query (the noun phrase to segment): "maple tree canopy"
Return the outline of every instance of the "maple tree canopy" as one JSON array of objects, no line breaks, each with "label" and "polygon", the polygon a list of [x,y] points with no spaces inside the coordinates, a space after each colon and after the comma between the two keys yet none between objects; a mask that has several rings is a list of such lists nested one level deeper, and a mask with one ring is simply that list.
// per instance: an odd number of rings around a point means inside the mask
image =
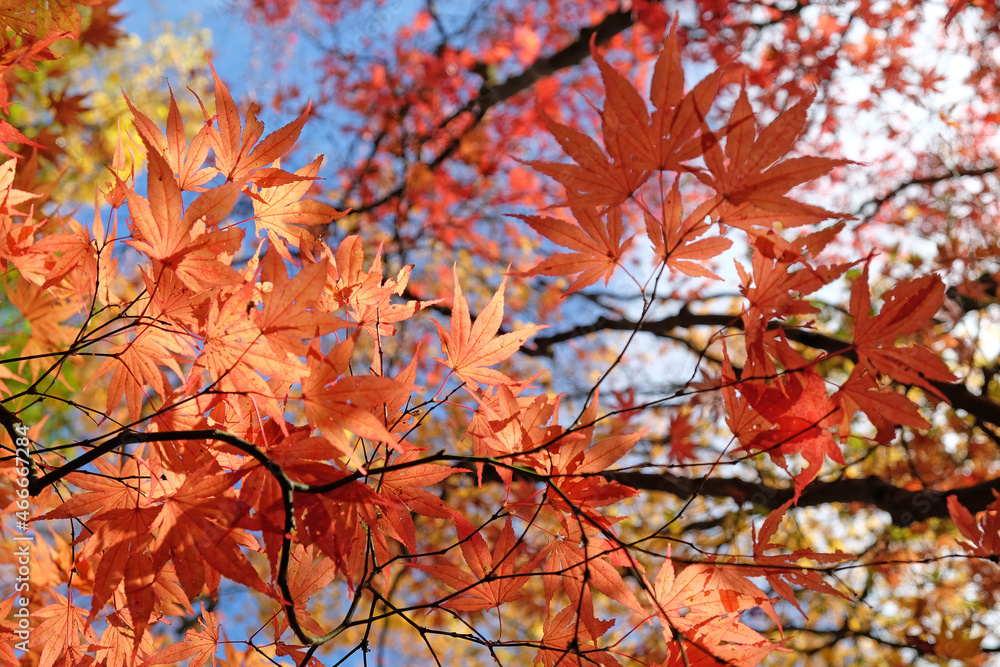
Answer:
[{"label": "maple tree canopy", "polygon": [[[264,44],[285,44],[259,102],[242,101],[207,61],[210,95],[163,82],[162,109],[122,84],[122,117],[95,121],[81,72],[94,53],[124,48],[113,1],[6,3],[0,13],[0,153],[0,353],[0,656],[6,665],[147,665],[534,664],[538,665],[985,664],[1000,651],[1000,234],[997,223],[1000,13],[992,2],[844,2],[577,0],[382,3],[359,0],[244,0],[234,3]],[[114,126],[117,145],[73,149]],[[319,63],[304,69],[296,48],[308,39]]]}]

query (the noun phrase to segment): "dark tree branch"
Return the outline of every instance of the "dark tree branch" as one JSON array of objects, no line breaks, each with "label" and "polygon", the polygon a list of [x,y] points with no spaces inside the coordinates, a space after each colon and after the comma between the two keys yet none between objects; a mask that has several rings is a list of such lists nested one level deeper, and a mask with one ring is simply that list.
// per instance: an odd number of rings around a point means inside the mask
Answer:
[{"label": "dark tree branch", "polygon": [[528,89],[538,81],[559,71],[577,65],[590,55],[590,41],[592,37],[597,45],[602,45],[618,34],[630,28],[634,23],[634,17],[631,11],[620,10],[608,15],[596,25],[582,28],[573,42],[552,55],[539,58],[520,74],[512,77],[501,83],[494,85],[484,82],[476,99],[470,104],[483,111],[512,97]]},{"label": "dark tree branch", "polygon": [[[903,527],[932,518],[949,518],[947,496],[955,495],[961,504],[974,513],[981,511],[994,501],[993,490],[1000,491],[1000,477],[971,486],[947,491],[924,490],[912,491],[898,487],[878,477],[857,478],[845,478],[826,482],[814,481],[805,488],[796,507],[816,506],[837,503],[859,503],[887,513],[891,516],[893,524]],[[740,503],[747,502],[772,510],[779,507],[793,497],[793,489],[776,487],[761,483],[732,478],[715,477],[695,479],[664,472],[656,474],[624,471],[609,471],[602,474],[605,479],[618,482],[638,490],[664,492],[686,499],[697,495],[719,498],[730,498]]]},{"label": "dark tree branch", "polygon": [[[839,503],[858,503],[889,514],[894,525],[904,527],[933,518],[950,518],[946,503],[948,496],[955,495],[961,504],[974,513],[981,511],[994,501],[993,490],[1000,491],[1000,477],[971,486],[944,491],[926,489],[913,491],[898,487],[878,477],[860,478],[843,478],[832,481],[814,481],[805,488],[795,507],[808,507]],[[793,497],[794,489],[734,478],[717,477],[693,478],[667,472],[651,473],[609,470],[599,474],[601,478],[619,483],[640,491],[667,493],[684,500],[698,496],[733,500],[738,503],[747,503],[770,510],[775,510]],[[514,472],[514,478],[533,482],[551,481],[558,483],[557,478],[517,468]],[[502,483],[502,478],[493,470],[486,468],[483,475],[483,481]],[[448,457],[447,460],[458,462],[464,457]]]},{"label": "dark tree branch", "polygon": [[[605,43],[634,24],[633,12],[620,10],[608,15],[596,25],[582,28],[574,41],[552,55],[538,58],[521,73],[495,84],[485,80],[476,95],[456,112],[438,124],[437,130],[441,130],[465,114],[471,114],[473,120],[464,131],[459,133],[434,157],[423,164],[433,170],[439,166],[459,148],[462,136],[477,125],[485,116],[489,109],[527,90],[538,81],[559,71],[577,65],[590,55],[590,41],[592,36],[597,46]],[[369,212],[404,194],[407,185],[402,181],[390,191],[369,202],[353,207],[352,213],[364,213]]]},{"label": "dark tree branch", "polygon": [[[532,339],[534,347],[521,349],[528,356],[551,356],[553,345],[602,331],[642,331],[658,336],[666,336],[672,329],[700,326],[713,326],[742,328],[742,320],[736,316],[713,314],[695,314],[683,308],[677,314],[658,320],[652,320],[639,323],[625,319],[599,318],[591,325],[581,325],[560,333]],[[1000,426],[1000,404],[987,397],[972,393],[964,384],[929,381],[930,385],[948,400],[953,408],[963,410],[981,421]],[[813,330],[790,328],[783,330],[789,340],[832,355],[841,355],[855,363],[857,358],[851,343]],[[771,321],[769,328],[778,328],[781,324]]]},{"label": "dark tree branch", "polygon": [[978,168],[966,167],[959,167],[940,174],[931,175],[909,179],[898,184],[883,196],[866,201],[855,211],[855,216],[863,220],[869,220],[875,216],[883,205],[908,188],[917,185],[926,186],[961,177],[978,177],[990,174],[996,173],[999,168],[995,165]]},{"label": "dark tree branch", "polygon": [[677,314],[657,320],[649,320],[639,323],[626,319],[613,319],[602,316],[591,324],[576,326],[566,331],[546,336],[535,336],[530,341],[532,347],[522,348],[521,352],[530,356],[552,356],[554,345],[602,331],[642,331],[662,337],[677,328],[688,328],[696,326],[741,327],[741,321],[738,315],[712,314],[695,314],[689,311],[685,304]]}]

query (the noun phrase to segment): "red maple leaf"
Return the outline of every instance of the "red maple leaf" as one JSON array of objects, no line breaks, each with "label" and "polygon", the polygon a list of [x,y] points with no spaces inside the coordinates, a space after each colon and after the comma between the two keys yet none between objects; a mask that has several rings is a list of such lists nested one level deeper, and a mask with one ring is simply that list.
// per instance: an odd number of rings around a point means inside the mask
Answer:
[{"label": "red maple leaf", "polygon": [[[752,408],[771,423],[771,428],[758,432],[745,447],[749,450],[765,452],[795,478],[794,499],[798,499],[806,485],[817,476],[827,455],[841,465],[846,464],[840,449],[827,428],[839,422],[839,409],[827,394],[823,378],[810,368],[787,373],[770,381],[757,379],[745,381],[738,386]],[[790,454],[801,454],[809,465],[804,469],[794,474],[784,458]]]},{"label": "red maple leaf", "polygon": [[869,259],[862,272],[853,283],[850,302],[850,313],[855,319],[854,345],[858,356],[858,363],[872,372],[880,372],[901,383],[919,385],[946,401],[939,390],[934,387],[933,382],[953,382],[957,379],[940,357],[923,345],[896,346],[897,338],[912,334],[927,324],[941,306],[944,298],[945,285],[936,274],[900,282],[883,296],[883,304],[880,314],[872,316],[868,283]]}]

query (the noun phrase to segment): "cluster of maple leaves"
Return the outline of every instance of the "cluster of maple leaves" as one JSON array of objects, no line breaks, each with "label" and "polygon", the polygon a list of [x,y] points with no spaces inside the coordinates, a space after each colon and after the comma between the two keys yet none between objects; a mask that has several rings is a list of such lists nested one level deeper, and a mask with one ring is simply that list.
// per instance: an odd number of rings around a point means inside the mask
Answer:
[{"label": "cluster of maple leaves", "polygon": [[[936,392],[954,379],[944,362],[925,346],[896,342],[921,328],[943,303],[944,285],[935,275],[899,282],[874,315],[868,284],[868,259],[830,265],[817,258],[844,227],[840,223],[788,238],[775,229],[817,224],[837,215],[789,196],[790,189],[848,163],[840,159],[786,156],[806,126],[811,97],[798,101],[760,130],[745,92],[721,128],[706,121],[721,87],[721,69],[686,91],[677,37],[671,32],[656,63],[647,99],[593,49],[607,95],[601,114],[603,145],[538,111],[572,162],[530,165],[562,184],[570,216],[521,216],[533,230],[561,248],[526,273],[570,277],[569,293],[628,272],[624,259],[641,238],[657,259],[651,282],[664,272],[717,279],[702,263],[729,249],[737,233],[752,250],[751,267],[736,265],[745,306],[738,320],[745,360],[739,368],[727,351],[720,385],[729,426],[743,452],[767,455],[794,478],[794,498],[770,515],[755,535],[753,553],[742,561],[675,565],[668,550],[657,555],[654,581],[647,580],[647,560],[617,539],[614,506],[637,492],[600,476],[632,450],[646,431],[605,430],[596,390],[575,422],[564,427],[561,397],[531,392],[531,378],[515,378],[498,369],[540,326],[503,331],[506,279],[474,318],[456,273],[448,323],[435,321],[446,376],[438,386],[422,387],[421,358],[391,369],[382,355],[403,322],[439,303],[405,299],[410,269],[385,277],[380,251],[349,235],[334,248],[308,231],[345,214],[308,196],[322,159],[291,172],[279,162],[298,139],[310,111],[267,136],[253,106],[242,115],[224,83],[215,75],[215,111],[204,110],[204,127],[190,140],[174,102],[163,133],[130,99],[136,146],[148,163],[143,196],[120,141],[94,224],[42,216],[30,206],[35,193],[15,188],[16,159],[0,164],[0,253],[7,296],[31,326],[16,371],[0,366],[0,398],[14,406],[79,354],[104,357],[87,384],[107,387],[103,406],[77,406],[120,423],[78,446],[68,459],[40,455],[32,467],[30,492],[45,511],[36,521],[71,520],[76,527],[71,563],[44,564],[51,555],[40,546],[35,564],[53,577],[31,639],[39,665],[214,663],[222,636],[213,612],[201,612],[202,626],[166,648],[152,632],[179,609],[190,615],[203,592],[215,597],[223,577],[275,601],[273,650],[303,662],[344,631],[369,622],[353,616],[360,605],[386,602],[391,572],[411,567],[438,583],[414,609],[472,614],[518,603],[530,579],[542,580],[541,631],[531,642],[538,665],[617,664],[628,652],[609,637],[615,622],[597,618],[595,591],[615,603],[630,630],[656,626],[664,641],[663,665],[756,664],[782,646],[748,625],[743,612],[760,608],[779,628],[778,599],[797,607],[796,587],[844,596],[801,561],[829,564],[851,558],[843,553],[785,552],[771,541],[784,514],[829,459],[844,464],[840,448],[859,409],[888,438],[896,426],[928,427],[915,404],[881,379]],[[805,298],[861,263],[849,295],[855,335],[833,354],[854,356],[852,374],[832,392],[816,365],[791,345],[782,323],[817,311]],[[467,418],[469,447],[432,452],[421,444],[422,409],[435,409],[447,387],[466,393],[475,408]],[[431,491],[445,479],[469,472],[499,475],[507,496],[484,526]],[[997,509],[978,521],[951,496],[948,508],[974,556],[996,555]],[[328,628],[310,613],[307,602],[336,581],[352,599],[341,625]],[[456,536],[452,545],[428,549],[414,519],[444,526]],[[135,263],[143,288],[127,295],[119,291],[123,257]],[[240,196],[252,201],[255,240],[232,218]],[[692,205],[681,195],[685,179],[696,179],[715,194]],[[545,524],[558,536],[538,550],[529,549],[524,535]],[[22,141],[16,129],[0,125],[5,141]],[[532,494],[520,492],[514,478],[538,485]],[[63,32],[36,41],[36,56]],[[645,238],[631,234],[636,216],[644,221]],[[774,596],[752,580],[766,577]]]}]

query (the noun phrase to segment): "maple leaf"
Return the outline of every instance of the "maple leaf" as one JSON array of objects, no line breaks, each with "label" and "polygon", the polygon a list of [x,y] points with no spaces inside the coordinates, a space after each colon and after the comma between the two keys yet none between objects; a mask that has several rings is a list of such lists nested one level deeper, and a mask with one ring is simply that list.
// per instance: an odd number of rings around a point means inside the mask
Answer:
[{"label": "maple leaf", "polygon": [[996,561],[1000,553],[1000,495],[993,489],[994,502],[987,506],[978,523],[973,515],[958,499],[954,494],[947,495],[947,507],[954,524],[959,531],[969,542],[958,541],[968,554]]},{"label": "maple leaf", "polygon": [[82,639],[95,644],[97,640],[96,635],[87,622],[87,618],[83,609],[74,605],[72,601],[65,596],[55,592],[51,595],[55,598],[53,603],[32,612],[33,616],[43,619],[33,630],[31,637],[32,646],[42,646],[38,661],[38,667],[53,667],[64,654],[80,652]]},{"label": "maple leaf", "polygon": [[822,208],[802,203],[787,197],[786,193],[795,186],[823,175],[838,166],[852,164],[851,160],[813,157],[800,157],[780,161],[805,129],[808,109],[815,95],[807,96],[781,114],[757,136],[754,118],[745,90],[742,90],[727,125],[725,155],[716,136],[706,130],[701,134],[705,147],[703,155],[709,174],[699,171],[694,175],[717,192],[716,196],[700,205],[692,215],[696,220],[713,213],[726,224],[749,230],[754,224],[769,226],[777,219],[786,227],[818,222],[837,215]]},{"label": "maple leaf", "polygon": [[[21,144],[38,148],[46,148],[43,144],[37,142],[27,137],[11,124],[5,120],[0,119],[0,155],[5,155],[14,158],[18,157],[18,153],[7,146],[8,143],[14,143]],[[6,88],[5,84],[0,81],[0,86]]]},{"label": "maple leaf", "polygon": [[831,553],[817,553],[804,549],[785,555],[766,555],[766,551],[783,548],[782,544],[776,544],[771,541],[784,515],[794,500],[790,500],[771,512],[763,523],[759,532],[754,527],[754,561],[763,569],[747,568],[744,572],[746,576],[758,576],[763,572],[774,591],[791,604],[807,619],[808,614],[803,610],[795,596],[792,586],[796,586],[827,594],[834,595],[847,600],[852,599],[826,583],[818,571],[801,567],[802,559],[811,559],[823,565],[858,559],[854,556],[838,551]]},{"label": "maple leaf", "polygon": [[[817,476],[827,455],[840,465],[846,464],[842,453],[827,427],[838,422],[837,407],[826,393],[824,379],[812,370],[801,370],[787,373],[767,383],[760,380],[748,380],[740,384],[739,389],[753,408],[772,424],[772,428],[758,432],[744,449],[767,452],[771,459],[795,477],[794,499],[798,500],[805,486]],[[802,455],[809,466],[795,474],[790,471],[784,457],[793,453]]]},{"label": "maple leaf", "polygon": [[293,278],[289,278],[277,249],[273,247],[263,258],[261,280],[270,284],[270,289],[262,294],[263,311],[254,311],[257,316],[257,326],[279,358],[288,355],[295,357],[304,356],[308,347],[303,341],[320,337],[348,323],[331,316],[315,307],[325,288],[326,268],[323,264],[314,264],[303,267]]},{"label": "maple leaf", "polygon": [[346,215],[347,211],[338,211],[329,205],[318,201],[301,199],[312,186],[324,158],[321,154],[310,164],[297,170],[284,182],[274,179],[267,181],[256,177],[248,190],[254,210],[254,222],[258,236],[262,231],[285,260],[291,260],[291,254],[288,250],[288,244],[297,249],[310,248],[314,241],[310,228],[324,227]]},{"label": "maple leaf", "polygon": [[112,47],[121,39],[126,37],[125,32],[120,28],[119,23],[125,16],[110,13],[113,6],[103,5],[92,6],[89,22],[80,34],[79,41],[83,44]]},{"label": "maple leaf", "polygon": [[[202,127],[188,146],[184,130],[184,124],[171,89],[166,130],[166,136],[161,132],[154,122],[133,105],[127,95],[123,94],[125,101],[132,113],[135,127],[143,140],[142,145],[147,156],[152,151],[162,156],[169,168],[171,173],[177,176],[178,187],[183,190],[202,191],[202,185],[211,179],[217,171],[213,168],[202,168],[208,156],[209,147],[209,134],[211,127],[207,124]],[[119,152],[116,147],[116,161]],[[115,172],[120,168],[115,165]]]},{"label": "maple leaf", "polygon": [[215,657],[220,641],[220,629],[214,614],[210,611],[206,611],[203,604],[198,618],[202,629],[193,629],[187,630],[184,640],[173,644],[163,649],[141,663],[141,667],[163,664],[174,664],[189,659],[188,667],[200,667],[208,663],[215,664]]},{"label": "maple leaf", "polygon": [[66,478],[82,491],[74,494],[54,509],[40,516],[40,520],[64,518],[83,518],[102,509],[107,510],[134,507],[140,498],[136,488],[119,481],[138,473],[134,461],[116,466],[103,459],[96,459],[94,464],[99,474],[74,473]]},{"label": "maple leaf", "polygon": [[572,253],[555,253],[521,275],[571,275],[580,274],[566,290],[567,295],[592,284],[603,277],[606,286],[616,268],[620,265],[623,254],[631,244],[632,238],[622,241],[623,228],[621,209],[611,208],[607,214],[607,224],[602,223],[600,216],[591,208],[576,206],[572,208],[577,225],[550,217],[528,216],[519,215],[513,216],[522,219],[537,232],[555,243],[576,251]]},{"label": "maple leaf", "polygon": [[41,287],[47,288],[60,282],[71,272],[79,272],[82,283],[86,283],[88,289],[99,274],[98,261],[98,253],[88,230],[73,218],[66,221],[71,233],[47,235],[33,245],[35,251],[54,258],[58,252],[58,258],[46,263],[52,265],[47,270],[47,278]]},{"label": "maple leaf", "polygon": [[12,615],[15,598],[21,597],[15,594],[0,602],[0,637],[0,660],[3,664],[18,665],[19,661],[18,656],[14,652],[14,646],[20,640],[16,632],[18,629],[17,623],[7,619]]},{"label": "maple leaf", "polygon": [[57,95],[51,95],[49,98],[50,107],[53,111],[54,121],[66,127],[75,126],[82,127],[85,126],[79,116],[89,110],[83,103],[87,96],[86,94],[67,96],[65,90]]},{"label": "maple leaf", "polygon": [[574,515],[582,512],[596,525],[610,528],[614,521],[594,510],[639,494],[636,490],[612,480],[607,480],[600,474],[631,450],[637,441],[648,431],[649,426],[635,433],[616,434],[594,441],[594,427],[597,421],[599,391],[594,396],[579,419],[583,427],[566,432],[557,429],[547,448],[518,457],[543,475],[557,475],[559,493],[549,498],[549,502],[562,512]]},{"label": "maple leaf", "polygon": [[545,395],[530,397],[521,395],[524,385],[500,385],[493,389],[489,389],[477,398],[478,408],[470,423],[467,432],[473,436],[473,451],[478,456],[503,456],[542,448],[548,442],[555,441],[565,430],[550,421],[558,413],[559,397],[552,398]]},{"label": "maple leaf", "polygon": [[650,114],[641,96],[625,77],[609,65],[599,52],[592,38],[591,53],[600,70],[606,93],[605,105],[601,113],[604,144],[615,162],[629,165],[636,171],[694,171],[683,163],[700,155],[704,149],[699,134],[717,94],[722,70],[717,70],[700,81],[688,94],[684,95],[684,75],[675,22],[655,64],[649,96],[655,110]]},{"label": "maple leaf", "polygon": [[40,197],[37,193],[24,191],[14,187],[14,180],[17,163],[17,159],[12,159],[0,164],[0,214],[11,216],[27,217],[28,213],[17,208],[20,205]]},{"label": "maple leaf", "polygon": [[148,489],[143,485],[138,489],[120,480],[142,478],[135,459],[125,460],[119,468],[99,458],[95,463],[100,475],[78,473],[70,476],[73,485],[86,491],[75,496],[41,518],[81,518],[93,514],[88,521],[90,536],[77,553],[78,562],[96,562],[90,613],[87,623],[91,622],[123,581],[127,606],[134,623],[134,651],[138,649],[158,599],[154,586],[155,573],[148,553],[153,537],[149,530],[160,508],[149,507],[145,499]]},{"label": "maple leaf", "polygon": [[42,223],[17,223],[10,216],[0,215],[0,253],[0,267],[6,271],[12,263],[25,280],[36,285],[42,285],[47,281],[46,265],[50,264],[48,257],[34,247],[35,233]]},{"label": "maple leaf", "polygon": [[112,356],[104,361],[91,377],[87,384],[109,372],[113,372],[107,395],[104,414],[111,415],[120,402],[123,395],[126,399],[129,417],[134,423],[140,420],[144,396],[144,385],[150,385],[158,395],[163,396],[167,393],[168,382],[165,372],[157,366],[158,359],[167,364],[172,358],[153,336],[140,335],[132,341],[112,347],[108,353]]},{"label": "maple leaf", "polygon": [[193,396],[201,387],[203,373],[207,372],[216,388],[229,395],[228,403],[241,415],[245,409],[240,403],[240,396],[250,393],[256,406],[279,423],[284,423],[283,412],[278,401],[278,393],[267,381],[297,382],[305,375],[306,367],[301,361],[288,355],[278,358],[267,344],[253,319],[248,317],[247,304],[253,301],[256,291],[255,284],[249,283],[224,300],[216,299],[211,301],[202,330],[203,341],[201,351],[188,372],[184,390]]},{"label": "maple leaf", "polygon": [[862,410],[877,429],[876,442],[887,443],[892,440],[895,428],[906,426],[922,430],[930,429],[931,425],[920,413],[916,404],[903,394],[898,393],[892,389],[879,387],[874,377],[860,365],[855,365],[849,378],[833,396],[832,400],[840,402],[843,416],[840,433],[844,435],[850,432],[849,420],[856,410]]},{"label": "maple leaf", "polygon": [[123,583],[126,605],[134,621],[135,637],[134,651],[138,649],[138,644],[147,628],[150,617],[158,605],[158,598],[154,588],[157,572],[152,561],[150,550],[153,540],[150,530],[159,511],[158,507],[135,506],[101,512],[90,519],[94,532],[80,551],[79,557],[84,560],[96,561],[96,566],[89,622],[93,620],[119,587]]},{"label": "maple leaf", "polygon": [[382,256],[383,249],[381,243],[368,270],[364,270],[364,252],[362,239],[354,234],[344,239],[339,245],[333,262],[326,264],[328,272],[327,284],[320,307],[329,312],[346,307],[357,324],[374,338],[394,335],[396,330],[393,324],[407,319],[419,310],[439,302],[440,300],[393,303],[392,297],[402,295],[408,283],[412,267],[408,266],[401,268],[395,279],[383,279]]},{"label": "maple leaf", "polygon": [[496,370],[488,368],[510,357],[534,332],[547,327],[535,325],[530,325],[513,332],[503,334],[494,338],[502,323],[506,280],[505,276],[496,292],[487,305],[472,324],[467,302],[459,284],[457,266],[453,268],[454,276],[454,297],[449,331],[445,331],[438,322],[434,321],[446,359],[435,358],[449,367],[465,382],[474,384],[481,383],[488,385],[512,384],[511,378]]},{"label": "maple leaf", "polygon": [[654,162],[645,164],[641,152],[636,155],[636,166],[647,169],[682,171],[693,171],[682,163],[701,155],[704,145],[700,135],[706,118],[717,96],[724,69],[719,68],[704,78],[684,96],[685,74],[681,59],[681,51],[676,32],[679,21],[675,21],[654,66],[649,98],[655,108],[650,121],[650,138],[653,142]]},{"label": "maple leaf", "polygon": [[[473,454],[480,457],[506,456],[520,452],[545,449],[547,443],[555,441],[564,434],[564,429],[556,423],[549,424],[558,411],[560,397],[551,398],[544,395],[533,397],[520,396],[529,383],[520,383],[512,385],[498,385],[474,396],[478,406],[466,432],[473,437]],[[495,466],[495,470],[503,481],[509,495],[513,479],[513,470],[503,466]],[[485,465],[481,460],[475,463],[478,483],[482,487],[482,476]]]},{"label": "maple leaf", "polygon": [[[742,282],[740,290],[750,304],[745,321],[752,320],[754,324],[766,323],[773,319],[818,312],[815,306],[801,298],[818,290],[843,274],[852,265],[846,264],[813,266],[801,252],[793,250],[789,247],[789,251],[778,257],[769,257],[765,252],[754,252],[751,259],[752,274],[737,262],[736,267]],[[795,264],[802,264],[804,268],[792,269]]]},{"label": "maple leaf", "polygon": [[219,573],[250,588],[267,594],[268,589],[242,551],[242,547],[256,548],[256,542],[249,534],[235,529],[233,525],[249,510],[228,494],[244,473],[220,474],[182,475],[180,484],[159,500],[160,508],[150,530],[155,536],[153,543],[153,569],[161,568],[169,559],[175,567],[181,587],[190,600],[199,595],[207,582],[214,595]]},{"label": "maple leaf", "polygon": [[21,359],[18,364],[18,373],[25,366],[25,357],[31,360],[27,362],[32,372],[40,371],[42,366],[40,357],[57,350],[64,349],[76,337],[74,328],[61,323],[74,315],[77,311],[76,305],[58,299],[49,291],[32,282],[15,281],[6,285],[7,302],[18,310],[30,326],[30,337],[20,351]]},{"label": "maple leaf", "polygon": [[410,562],[409,566],[430,573],[457,592],[441,606],[458,611],[471,611],[494,608],[523,596],[520,590],[527,582],[527,567],[515,568],[518,553],[522,550],[522,544],[514,533],[511,520],[508,516],[491,549],[479,531],[471,531],[471,525],[459,524],[459,539],[464,560],[468,566],[468,570],[452,565],[434,565]]},{"label": "maple leaf", "polygon": [[562,529],[557,538],[548,542],[539,552],[535,559],[544,561],[540,571],[550,574],[542,579],[545,594],[546,608],[550,607],[557,594],[564,592],[574,605],[581,601],[581,596],[589,595],[588,585],[642,617],[646,617],[646,611],[610,560],[616,552],[616,548],[610,541],[594,535],[584,535],[581,523],[566,515],[560,515],[559,519]]},{"label": "maple leaf", "polygon": [[324,589],[334,581],[337,573],[333,561],[326,558],[319,558],[312,545],[306,547],[298,543],[290,554],[287,578],[288,585],[296,614],[296,618],[305,630],[318,636],[324,634],[322,627],[307,611],[307,605],[310,596]]},{"label": "maple leaf", "polygon": [[206,283],[213,285],[239,283],[236,272],[220,260],[220,256],[234,253],[232,246],[242,238],[242,232],[237,228],[221,231],[208,232],[206,227],[217,225],[232,209],[239,195],[239,184],[228,182],[210,189],[199,196],[184,210],[180,186],[162,156],[147,146],[148,168],[147,186],[148,200],[124,185],[134,239],[127,242],[141,252],[175,270],[180,278],[193,289],[198,290]]},{"label": "maple leaf", "polygon": [[[105,617],[106,625],[99,641],[101,648],[95,654],[96,660],[107,667],[127,667],[142,662],[142,658],[154,654],[152,636],[148,631],[144,632],[137,638],[137,634],[127,610],[121,609]],[[139,650],[133,650],[137,645]]]},{"label": "maple leaf", "polygon": [[445,465],[429,463],[420,464],[415,462],[425,449],[413,447],[410,451],[401,453],[392,462],[398,469],[380,473],[381,486],[380,491],[381,495],[400,501],[388,504],[383,514],[392,529],[392,536],[413,552],[417,551],[416,542],[416,530],[411,512],[415,512],[422,515],[444,519],[452,519],[456,517],[456,512],[438,497],[426,489],[458,472],[464,472],[464,469]]},{"label": "maple leaf", "polygon": [[[676,574],[669,549],[652,586],[643,572],[644,589],[654,608],[654,615],[663,625],[663,637],[669,646],[673,644],[675,631],[680,634],[682,641],[728,664],[750,667],[779,647],[743,623],[741,619],[742,612],[759,606],[781,627],[769,598],[761,590],[728,564],[691,564]],[[677,665],[682,664],[669,658],[664,664]]]},{"label": "maple leaf", "polygon": [[712,227],[706,223],[689,218],[684,220],[682,216],[682,203],[679,188],[679,182],[675,180],[671,189],[662,200],[661,218],[657,218],[648,211],[644,210],[647,236],[653,244],[654,253],[665,260],[668,267],[693,277],[706,277],[721,281],[718,275],[704,267],[703,262],[719,255],[732,246],[732,241],[723,237],[713,237],[696,240]]},{"label": "maple leaf", "polygon": [[683,464],[697,459],[694,453],[694,443],[691,439],[693,429],[690,420],[690,410],[679,412],[671,417],[669,426],[670,444],[668,458],[672,461]]},{"label": "maple leaf", "polygon": [[535,657],[534,664],[541,664],[547,667],[580,667],[598,665],[602,667],[613,667],[621,664],[608,650],[597,647],[597,640],[614,625],[614,621],[595,619],[591,605],[586,605],[578,612],[575,606],[567,606],[553,616],[548,617],[543,624],[541,644]]},{"label": "maple leaf", "polygon": [[574,206],[616,207],[630,197],[648,177],[647,173],[634,170],[628,163],[612,163],[597,143],[584,133],[554,121],[538,106],[535,110],[549,131],[576,164],[567,164],[539,161],[525,163],[560,182],[566,190],[568,202]]},{"label": "maple leaf", "polygon": [[354,376],[347,374],[357,336],[353,336],[334,347],[326,356],[321,355],[315,347],[310,348],[308,359],[308,375],[302,384],[302,398],[307,418],[341,454],[349,458],[361,471],[365,467],[344,431],[385,443],[388,447],[406,448],[371,412],[371,408],[396,400],[404,400],[411,388],[391,378],[375,376]]},{"label": "maple leaf", "polygon": [[654,164],[658,161],[650,135],[650,116],[645,102],[632,84],[621,74],[607,63],[596,47],[596,40],[592,38],[590,46],[592,56],[600,70],[606,94],[605,104],[601,113],[604,144],[615,163],[629,165],[634,169],[637,164]]},{"label": "maple leaf", "polygon": [[[215,83],[216,117],[218,128],[212,127],[209,131],[210,142],[215,152],[218,171],[226,177],[227,181],[242,183],[257,169],[272,163],[277,160],[293,146],[310,113],[308,105],[299,118],[261,139],[264,126],[255,116],[260,107],[253,102],[247,112],[245,125],[241,122],[239,113],[228,89],[218,76],[212,64],[210,65]],[[205,111],[206,123],[209,118]]]},{"label": "maple leaf", "polygon": [[563,475],[585,475],[604,471],[630,451],[637,441],[648,431],[648,427],[635,433],[610,435],[593,443],[595,427],[598,417],[600,391],[595,391],[593,397],[580,417],[578,422],[583,426],[565,435],[558,433],[547,451],[539,452],[532,457],[538,470]]},{"label": "maple leaf", "polygon": [[934,387],[933,382],[955,382],[956,378],[941,358],[923,345],[896,346],[896,338],[914,333],[927,324],[940,307],[944,298],[944,284],[938,276],[930,275],[900,282],[883,296],[883,305],[880,313],[872,317],[868,273],[871,257],[851,287],[850,312],[855,319],[854,344],[859,364],[873,373],[881,372],[898,382],[917,385],[946,400],[939,390]]}]

